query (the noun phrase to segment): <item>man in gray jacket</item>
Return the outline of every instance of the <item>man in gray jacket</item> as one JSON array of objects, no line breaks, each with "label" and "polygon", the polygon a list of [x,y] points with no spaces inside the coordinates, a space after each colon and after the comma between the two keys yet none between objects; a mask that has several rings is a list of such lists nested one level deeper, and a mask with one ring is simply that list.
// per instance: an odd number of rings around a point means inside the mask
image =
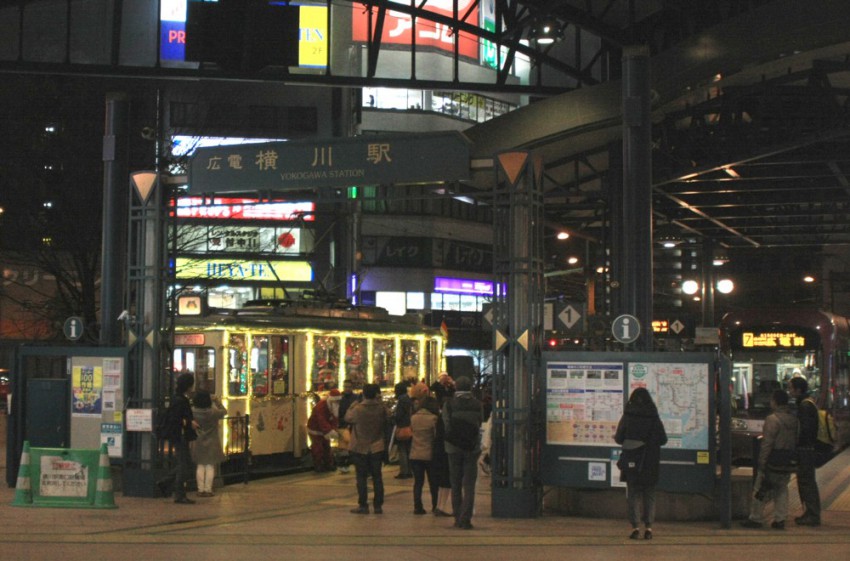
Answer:
[{"label": "man in gray jacket", "polygon": [[367,479],[372,476],[374,489],[373,510],[374,514],[381,514],[384,497],[384,488],[382,478],[382,466],[384,445],[384,430],[388,417],[388,413],[380,397],[380,387],[375,384],[366,384],[363,389],[363,399],[359,402],[352,404],[345,414],[344,421],[350,425],[351,433],[349,448],[350,458],[355,467],[358,498],[358,507],[350,511],[355,514],[369,514]]},{"label": "man in gray jacket", "polygon": [[766,419],[763,426],[763,435],[758,460],[758,473],[753,486],[754,494],[752,499],[749,518],[740,524],[749,528],[761,528],[764,522],[764,509],[768,501],[773,500],[774,506],[772,529],[784,530],[788,507],[788,495],[787,488],[793,467],[780,465],[774,466],[768,461],[774,450],[794,451],[796,447],[798,424],[796,416],[790,411],[788,394],[781,390],[775,390],[771,397],[772,412]]}]

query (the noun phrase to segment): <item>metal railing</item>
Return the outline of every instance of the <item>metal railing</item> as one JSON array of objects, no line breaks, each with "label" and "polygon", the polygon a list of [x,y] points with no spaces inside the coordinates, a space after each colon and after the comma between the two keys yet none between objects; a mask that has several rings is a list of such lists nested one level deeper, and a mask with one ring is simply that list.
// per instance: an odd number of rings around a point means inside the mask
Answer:
[{"label": "metal railing", "polygon": [[250,425],[250,415],[227,416],[223,420],[225,429],[226,441],[224,447],[225,460],[221,467],[221,474],[223,479],[241,476],[243,483],[247,484],[250,478],[251,458],[249,429]]}]

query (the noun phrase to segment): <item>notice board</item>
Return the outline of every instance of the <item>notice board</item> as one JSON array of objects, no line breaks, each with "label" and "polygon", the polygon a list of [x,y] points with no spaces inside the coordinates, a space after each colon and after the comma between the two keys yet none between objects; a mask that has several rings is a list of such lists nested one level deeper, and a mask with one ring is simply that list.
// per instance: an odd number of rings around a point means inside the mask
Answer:
[{"label": "notice board", "polygon": [[616,466],[620,448],[614,441],[614,435],[630,393],[638,387],[646,388],[653,397],[668,436],[668,444],[662,448],[660,490],[689,492],[710,492],[714,489],[716,454],[715,379],[719,367],[714,353],[561,353],[543,353],[542,365],[546,399],[546,417],[541,475],[544,484],[569,487],[601,488],[622,486]]}]

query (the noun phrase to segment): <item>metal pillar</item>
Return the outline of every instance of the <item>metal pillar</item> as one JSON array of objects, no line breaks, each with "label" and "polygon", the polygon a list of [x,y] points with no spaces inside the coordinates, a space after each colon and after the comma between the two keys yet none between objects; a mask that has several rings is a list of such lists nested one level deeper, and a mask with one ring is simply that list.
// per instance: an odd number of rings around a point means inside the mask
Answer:
[{"label": "metal pillar", "polygon": [[494,300],[494,358],[492,448],[492,515],[496,517],[536,517],[542,512],[542,487],[539,480],[540,444],[543,411],[539,368],[542,348],[544,279],[543,258],[543,198],[541,184],[542,160],[528,152],[510,152],[498,155],[496,162],[497,179],[494,194],[494,273],[496,288]]},{"label": "metal pillar", "polygon": [[103,150],[104,173],[103,178],[103,233],[101,263],[101,294],[100,345],[105,346],[117,346],[121,344],[121,326],[117,316],[121,314],[124,296],[125,242],[127,209],[124,189],[128,170],[128,101],[125,93],[109,93],[106,98]]},{"label": "metal pillar", "polygon": [[645,46],[624,48],[623,59],[623,199],[621,219],[626,237],[626,250],[623,255],[624,284],[621,288],[625,300],[626,312],[634,315],[641,324],[641,335],[634,344],[637,351],[652,351],[653,270],[652,235],[651,164],[651,85],[649,48]]},{"label": "metal pillar", "polygon": [[[162,388],[167,388],[170,382],[168,375],[161,367],[162,329],[165,313],[165,300],[163,292],[165,268],[164,261],[166,240],[163,216],[163,190],[157,173],[152,171],[131,173],[128,253],[129,257],[128,276],[128,317],[126,321],[129,350],[129,365],[127,381],[127,403],[129,408],[156,409],[162,398]],[[154,469],[160,467],[155,441],[150,433],[144,432],[127,433],[124,479],[124,494],[132,496],[154,496]]]}]

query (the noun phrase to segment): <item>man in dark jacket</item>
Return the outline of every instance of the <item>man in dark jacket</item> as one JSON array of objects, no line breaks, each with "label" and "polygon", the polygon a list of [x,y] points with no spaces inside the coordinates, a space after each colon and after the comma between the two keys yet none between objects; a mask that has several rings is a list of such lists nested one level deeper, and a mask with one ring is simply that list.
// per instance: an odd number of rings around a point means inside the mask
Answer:
[{"label": "man in dark jacket", "polygon": [[821,522],[820,518],[821,508],[818,485],[816,480],[815,455],[815,444],[818,432],[818,409],[813,400],[809,398],[807,379],[800,377],[793,377],[789,382],[789,395],[796,400],[799,429],[797,445],[798,461],[797,481],[800,501],[804,508],[804,512],[802,516],[795,518],[796,525],[819,526]]},{"label": "man in dark jacket", "polygon": [[445,428],[445,447],[448,458],[452,491],[451,496],[455,522],[454,526],[463,529],[472,529],[471,519],[474,507],[475,492],[478,470],[478,459],[481,452],[480,429],[483,418],[483,407],[481,402],[472,395],[472,381],[467,377],[459,377],[455,382],[455,396],[447,400],[442,411],[442,418]]},{"label": "man in dark jacket", "polygon": [[186,491],[186,483],[192,476],[192,462],[190,452],[190,442],[197,438],[196,429],[200,426],[194,419],[188,394],[194,386],[194,375],[187,373],[178,375],[175,385],[175,393],[167,410],[168,420],[168,429],[166,437],[175,453],[176,466],[168,476],[158,481],[157,484],[163,496],[170,496],[173,491],[175,498],[174,502],[180,504],[192,504],[196,501],[187,498]]}]

